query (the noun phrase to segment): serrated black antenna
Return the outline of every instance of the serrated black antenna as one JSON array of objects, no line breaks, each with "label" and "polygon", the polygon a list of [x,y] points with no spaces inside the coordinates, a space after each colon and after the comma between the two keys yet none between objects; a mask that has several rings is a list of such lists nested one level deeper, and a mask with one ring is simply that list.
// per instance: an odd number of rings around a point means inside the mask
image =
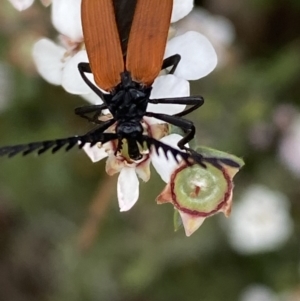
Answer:
[{"label": "serrated black antenna", "polygon": [[241,168],[241,165],[235,161],[228,158],[214,157],[206,157],[199,153],[191,149],[186,152],[176,149],[166,144],[151,137],[143,136],[143,138],[146,142],[149,149],[153,146],[158,156],[159,156],[159,149],[161,149],[168,160],[168,153],[170,152],[178,164],[179,163],[178,156],[179,156],[189,165],[194,162],[200,165],[204,168],[207,168],[205,162],[210,164],[219,169],[222,169],[222,163],[231,167],[236,168]]},{"label": "serrated black antenna", "polygon": [[151,149],[151,146],[153,146],[155,150],[157,155],[159,156],[159,150],[160,148],[163,152],[166,158],[169,159],[169,153],[171,153],[171,154],[178,164],[179,162],[178,156],[180,156],[187,164],[191,164],[190,158],[191,159],[193,158],[187,153],[174,148],[162,142],[151,137],[150,137],[143,135],[143,138],[144,140],[147,144],[148,149]]},{"label": "serrated black antenna", "polygon": [[103,144],[111,140],[117,139],[117,135],[110,133],[102,133],[97,132],[93,133],[90,133],[80,136],[69,137],[60,139],[50,140],[25,144],[10,146],[0,147],[0,156],[5,156],[12,157],[18,154],[22,154],[24,156],[37,151],[38,156],[49,150],[52,150],[52,153],[55,153],[59,150],[65,147],[65,151],[69,151],[71,149],[76,145],[81,149],[85,144],[90,143],[92,147],[97,143],[101,143]]},{"label": "serrated black antenna", "polygon": [[[118,139],[118,148],[122,149],[123,142],[119,139],[117,134],[113,133],[102,133],[103,128],[96,128],[84,135],[80,136],[76,136],[59,139],[42,141],[3,147],[0,148],[0,156],[7,156],[10,158],[18,154],[25,156],[36,151],[38,155],[42,154],[51,149],[53,154],[65,147],[65,151],[70,151],[76,144],[81,149],[89,142],[91,147],[98,143],[105,143],[112,140]],[[220,163],[236,168],[242,167],[237,162],[227,158],[210,157],[206,157],[199,153],[191,149],[186,152],[176,149],[160,141],[148,136],[144,135],[137,141],[142,145],[145,141],[149,150],[153,147],[159,157],[159,150],[161,149],[166,158],[169,159],[169,152],[178,163],[181,161],[177,158],[180,157],[189,165],[195,162],[205,168],[206,168],[205,162],[209,163],[219,169],[223,168]]]},{"label": "serrated black antenna", "polygon": [[219,158],[219,162],[220,161],[226,165],[227,165],[231,167],[240,169],[243,166],[241,165],[235,161],[227,158]]}]

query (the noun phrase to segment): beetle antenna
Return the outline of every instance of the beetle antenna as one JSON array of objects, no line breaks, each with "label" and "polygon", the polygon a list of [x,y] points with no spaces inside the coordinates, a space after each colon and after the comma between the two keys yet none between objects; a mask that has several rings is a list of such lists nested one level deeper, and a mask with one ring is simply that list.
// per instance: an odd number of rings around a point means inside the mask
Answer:
[{"label": "beetle antenna", "polygon": [[181,157],[189,166],[194,162],[200,165],[204,168],[207,167],[205,163],[209,163],[219,169],[222,169],[222,164],[224,164],[234,168],[241,168],[240,164],[228,158],[216,157],[206,157],[199,153],[189,148],[187,153],[180,150],[174,148],[160,141],[148,136],[143,135],[143,138],[146,142],[149,149],[153,146],[157,154],[160,155],[159,150],[160,148],[168,160],[168,153],[171,153],[178,164],[179,162],[178,157]]},{"label": "beetle antenna", "polygon": [[200,158],[197,160],[192,156],[188,153],[174,148],[162,142],[151,137],[150,137],[143,135],[144,142],[145,140],[147,144],[147,146],[150,150],[152,145],[153,146],[158,156],[159,154],[160,156],[159,150],[161,149],[168,160],[169,156],[169,152],[170,153],[176,161],[178,164],[179,162],[179,158],[177,157],[181,157],[189,166],[193,161],[197,161],[202,167],[206,168],[206,166],[203,162],[203,158],[199,153]]},{"label": "beetle antenna", "polygon": [[99,142],[103,144],[109,141],[117,138],[116,134],[106,133],[101,133],[97,132],[95,133],[88,133],[84,135],[80,136],[75,136],[66,138],[36,142],[11,146],[0,147],[0,156],[5,156],[12,157],[20,153],[24,156],[36,151],[38,155],[42,154],[48,150],[52,150],[52,153],[55,153],[66,145],[65,151],[69,151],[71,149],[77,144],[80,149],[89,142],[92,146]]}]

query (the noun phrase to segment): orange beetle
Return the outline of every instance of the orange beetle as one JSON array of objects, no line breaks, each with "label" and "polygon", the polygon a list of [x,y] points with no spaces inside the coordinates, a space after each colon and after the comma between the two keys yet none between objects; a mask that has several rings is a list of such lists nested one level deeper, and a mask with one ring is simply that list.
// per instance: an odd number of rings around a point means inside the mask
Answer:
[{"label": "orange beetle", "polygon": [[[119,139],[118,151],[122,146],[121,140],[126,139],[129,146],[128,152],[131,159],[136,160],[141,158],[138,144],[143,145],[144,141],[149,145],[154,144],[152,139],[143,135],[142,121],[144,116],[153,117],[176,125],[184,129],[187,133],[186,137],[180,141],[178,145],[182,149],[187,149],[184,145],[194,137],[195,129],[193,123],[180,117],[203,105],[203,97],[187,97],[163,99],[150,99],[151,86],[161,70],[173,66],[170,73],[174,72],[180,60],[180,55],[175,55],[163,61],[164,52],[167,40],[173,4],[173,0],[134,0],[129,1],[115,0],[100,0],[96,1],[82,0],[82,22],[84,37],[89,63],[79,63],[79,70],[84,80],[103,101],[104,105],[82,107],[75,110],[76,114],[98,124],[98,118],[104,108],[109,110],[113,118],[106,123],[101,123],[101,130],[116,123],[116,134],[115,139]],[[193,105],[193,107],[175,116],[164,114],[157,114],[146,111],[148,103],[163,103]],[[130,6],[133,10],[132,18],[120,25],[120,21]],[[86,76],[85,72],[91,72],[98,87],[91,83]],[[110,93],[104,95],[97,87]],[[89,118],[86,114],[94,112],[93,118]],[[124,3],[121,10],[120,3]]]}]

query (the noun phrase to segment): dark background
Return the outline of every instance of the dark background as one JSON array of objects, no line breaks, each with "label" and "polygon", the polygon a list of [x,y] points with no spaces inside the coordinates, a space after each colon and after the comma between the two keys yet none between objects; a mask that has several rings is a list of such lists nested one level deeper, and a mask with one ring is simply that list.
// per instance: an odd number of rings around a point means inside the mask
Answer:
[{"label": "dark background", "polygon": [[[294,233],[283,247],[275,251],[253,255],[241,255],[232,249],[220,221],[229,223],[219,216],[208,219],[200,229],[188,239],[182,230],[173,233],[173,211],[171,205],[157,206],[154,199],[165,185],[153,171],[150,183],[141,183],[139,200],[131,212],[119,213],[116,195],[116,177],[109,177],[104,173],[105,161],[92,164],[86,155],[76,150],[69,153],[47,154],[40,157],[30,156],[26,158],[1,159],[0,178],[0,301],[51,300],[55,301],[132,300],[146,301],[171,300],[200,300],[205,301],[238,300],[246,287],[256,283],[264,285],[280,295],[288,291],[296,298],[283,300],[300,300],[299,267],[299,242],[300,200],[299,177],[291,173],[278,158],[278,148],[285,131],[274,118],[280,113],[288,121],[299,111],[300,95],[300,2],[296,0],[253,0],[249,1],[227,0],[195,1],[211,13],[227,17],[235,27],[236,37],[232,45],[226,48],[227,62],[203,80],[192,83],[192,93],[205,96],[206,104],[190,116],[197,126],[197,139],[200,144],[231,152],[245,159],[246,165],[235,179],[235,201],[251,184],[261,184],[286,194],[291,205],[291,212],[294,222]],[[50,11],[36,2],[32,8],[21,13],[13,9],[7,0],[2,2],[0,11],[0,92],[0,141],[2,145],[69,136],[84,133],[89,128],[86,122],[73,114],[73,108],[85,104],[84,99],[67,94],[62,88],[50,85],[37,74],[31,59],[31,46],[40,36],[57,37],[50,23]]]}]

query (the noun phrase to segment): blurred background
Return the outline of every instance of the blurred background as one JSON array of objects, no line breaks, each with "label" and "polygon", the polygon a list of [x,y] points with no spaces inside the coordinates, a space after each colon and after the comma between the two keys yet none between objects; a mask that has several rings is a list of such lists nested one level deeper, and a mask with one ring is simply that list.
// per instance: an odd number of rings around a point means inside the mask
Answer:
[{"label": "blurred background", "polygon": [[[0,301],[62,300],[141,301],[195,300],[208,301],[230,300],[247,301],[300,301],[300,295],[300,87],[300,0],[267,0],[261,1],[208,0],[196,2],[197,6],[189,16],[174,26],[179,33],[194,29],[207,36],[217,50],[219,61],[218,69],[198,82],[192,82],[192,94],[202,94],[206,100],[205,106],[189,116],[197,125],[197,139],[200,144],[230,152],[244,158],[246,165],[235,178],[234,202],[232,216],[228,219],[220,215],[207,219],[201,228],[188,239],[182,229],[175,233],[173,229],[173,209],[171,205],[156,205],[155,199],[165,185],[154,171],[149,183],[141,183],[140,199],[132,210],[125,213],[119,213],[116,194],[116,177],[109,177],[104,173],[105,161],[93,164],[85,154],[75,150],[69,153],[45,154],[41,157],[29,156],[25,158],[1,159],[0,182]],[[87,104],[82,98],[68,94],[60,87],[53,86],[44,81],[37,73],[31,57],[32,44],[42,36],[56,38],[57,34],[51,25],[49,8],[43,7],[38,1],[28,10],[18,13],[7,0],[1,2],[0,19],[0,144],[4,145],[69,136],[86,132],[89,128],[88,123],[73,114],[74,107]]]}]

